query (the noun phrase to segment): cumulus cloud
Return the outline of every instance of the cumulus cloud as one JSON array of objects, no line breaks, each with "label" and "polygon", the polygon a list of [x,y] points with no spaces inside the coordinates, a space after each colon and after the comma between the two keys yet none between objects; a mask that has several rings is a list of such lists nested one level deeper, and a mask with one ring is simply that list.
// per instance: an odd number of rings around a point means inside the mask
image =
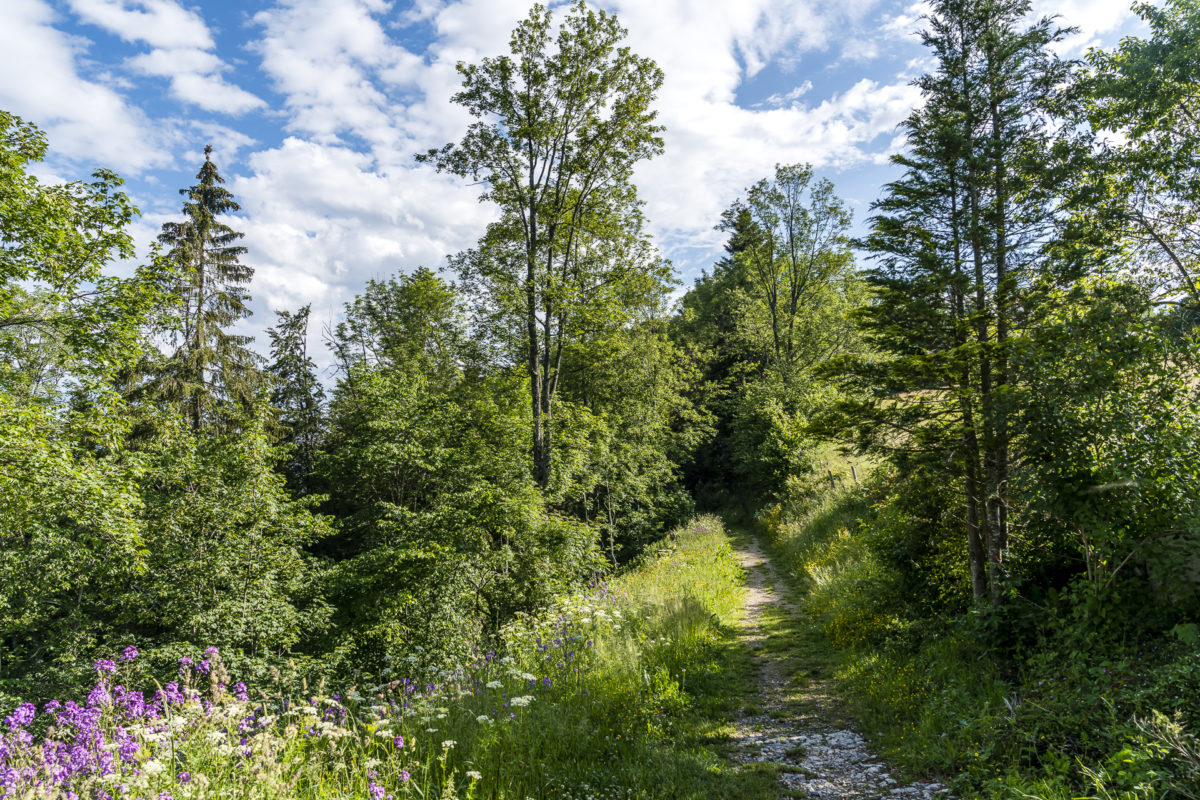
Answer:
[{"label": "cumulus cloud", "polygon": [[285,96],[289,117],[286,126],[289,131],[310,136],[317,141],[332,142],[345,135],[357,136],[371,145],[386,145],[397,137],[389,89],[404,88],[423,66],[420,58],[391,41],[376,14],[387,9],[387,5],[369,0],[291,0],[254,16],[254,22],[264,30],[264,36],[254,46],[262,58],[263,69],[272,79],[277,90]]},{"label": "cumulus cloud", "polygon": [[89,165],[101,165],[135,173],[171,162],[171,156],[143,111],[131,105],[113,88],[82,77],[77,70],[77,58],[88,43],[58,31],[56,13],[41,0],[5,0],[4,24],[0,26],[0,79],[0,106],[33,122],[47,131],[53,153]]},{"label": "cumulus cloud", "polygon": [[153,49],[128,60],[127,65],[141,74],[169,79],[173,97],[207,111],[238,114],[263,107],[265,103],[258,97],[226,81],[222,75],[229,67],[213,53],[216,43],[204,20],[195,12],[184,8],[172,0],[69,0],[71,8],[83,21],[101,27],[128,42],[148,44]]},{"label": "cumulus cloud", "polygon": [[251,256],[246,259],[256,268],[254,295],[259,311],[294,308],[313,302],[314,332],[333,321],[343,304],[359,291],[367,278],[388,276],[424,265],[436,269],[446,262],[444,258],[475,239],[495,214],[455,181],[404,165],[383,165],[373,156],[342,145],[289,137],[278,147],[254,153],[249,159],[249,175],[231,180],[230,187],[240,201]]}]

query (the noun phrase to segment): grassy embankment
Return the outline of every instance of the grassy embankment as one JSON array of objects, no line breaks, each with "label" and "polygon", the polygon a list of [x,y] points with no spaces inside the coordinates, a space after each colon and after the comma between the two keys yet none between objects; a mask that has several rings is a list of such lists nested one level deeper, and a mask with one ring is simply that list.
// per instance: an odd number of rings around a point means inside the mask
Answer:
[{"label": "grassy embankment", "polygon": [[752,656],[736,636],[745,582],[720,521],[709,516],[684,527],[669,548],[651,554],[611,582],[566,599],[549,613],[511,624],[497,650],[453,673],[406,677],[401,663],[385,671],[376,686],[314,691],[311,697],[280,697],[265,687],[241,687],[212,650],[180,665],[181,685],[169,684],[149,703],[119,686],[133,654],[97,665],[98,682],[86,704],[49,710],[18,709],[0,734],[0,796],[74,797],[209,798],[524,798],[774,798],[779,792],[771,767],[734,769],[723,756],[733,715],[754,695]]},{"label": "grassy embankment", "polygon": [[[916,563],[896,520],[909,510],[879,482],[823,493],[818,499],[768,509],[760,517],[760,529],[776,564],[801,599],[809,640],[797,646],[818,655],[824,647],[852,714],[883,755],[909,777],[934,775],[949,778],[960,797],[1121,799],[1200,796],[1200,749],[1194,736],[1200,722],[1200,648],[1165,636],[1132,638],[1115,629],[1107,636],[1082,628],[1069,605],[1035,607],[1027,602],[1007,612],[970,612],[963,607],[961,597],[937,597],[937,589],[966,581],[966,575],[953,575],[961,553],[926,551]],[[1020,644],[1013,645],[1013,629],[1021,631]]]}]

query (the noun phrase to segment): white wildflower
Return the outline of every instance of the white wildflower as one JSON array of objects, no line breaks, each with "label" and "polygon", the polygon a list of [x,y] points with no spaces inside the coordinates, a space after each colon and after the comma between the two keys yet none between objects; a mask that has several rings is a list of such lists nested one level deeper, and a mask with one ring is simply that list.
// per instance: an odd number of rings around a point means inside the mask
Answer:
[{"label": "white wildflower", "polygon": [[483,724],[489,724],[493,722],[492,718],[487,715],[481,715],[476,718],[476,722]]},{"label": "white wildflower", "polygon": [[529,705],[529,703],[535,698],[527,695],[523,696],[514,697],[510,700],[510,704],[515,707],[524,707]]},{"label": "white wildflower", "polygon": [[162,774],[166,769],[165,765],[161,762],[155,759],[151,759],[144,764],[142,768],[144,773],[150,775],[155,775]]},{"label": "white wildflower", "polygon": [[380,766],[381,762],[375,758],[369,758],[363,765],[365,769],[370,770]]},{"label": "white wildflower", "polygon": [[503,688],[503,683],[498,680],[494,680],[486,683],[486,688],[491,689],[499,689]]},{"label": "white wildflower", "polygon": [[466,773],[466,777],[474,781],[478,781],[482,779],[482,775],[479,771],[471,770]]},{"label": "white wildflower", "polygon": [[456,740],[444,740],[442,743],[442,748],[445,750],[453,749],[457,744]]}]

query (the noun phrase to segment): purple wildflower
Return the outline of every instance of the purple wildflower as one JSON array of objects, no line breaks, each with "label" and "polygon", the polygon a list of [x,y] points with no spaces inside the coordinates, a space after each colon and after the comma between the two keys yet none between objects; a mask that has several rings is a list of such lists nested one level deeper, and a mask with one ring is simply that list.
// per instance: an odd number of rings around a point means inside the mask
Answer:
[{"label": "purple wildflower", "polygon": [[136,646],[130,646],[125,648],[122,654],[122,661],[133,661],[139,656],[139,652]]},{"label": "purple wildflower", "polygon": [[108,674],[110,675],[116,672],[116,666],[115,662],[109,659],[102,659],[95,662],[94,667],[95,670],[98,675]]},{"label": "purple wildflower", "polygon": [[190,773],[185,771],[182,771],[178,773],[177,779],[179,783],[187,783],[191,781],[192,777]]},{"label": "purple wildflower", "polygon": [[399,748],[403,748],[405,743],[403,735],[397,735],[394,740],[395,747]]},{"label": "purple wildflower", "polygon": [[90,709],[111,704],[112,698],[107,687],[103,681],[96,684],[89,694],[87,700],[87,705]]},{"label": "purple wildflower", "polygon": [[36,709],[34,705],[30,703],[24,703],[15,710],[5,721],[8,725],[10,731],[15,731],[27,725],[34,720]]}]

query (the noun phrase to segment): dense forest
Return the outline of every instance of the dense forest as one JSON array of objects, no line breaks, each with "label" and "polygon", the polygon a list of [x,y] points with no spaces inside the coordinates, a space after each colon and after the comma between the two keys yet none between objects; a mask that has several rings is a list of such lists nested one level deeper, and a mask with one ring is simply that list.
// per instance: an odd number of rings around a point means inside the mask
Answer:
[{"label": "dense forest", "polygon": [[[1135,6],[1149,32],[1073,62],[1056,54],[1066,32],[1019,0],[933,0],[922,37],[933,67],[917,80],[924,102],[905,119],[895,181],[881,187],[861,237],[833,183],[810,164],[782,164],[743,192],[713,224],[726,236],[725,256],[686,288],[654,245],[632,175],[664,148],[654,102],[664,76],[653,62],[628,50],[617,18],[575,3],[556,26],[540,4],[513,31],[510,54],[462,65],[457,103],[476,119],[460,140],[413,157],[475,185],[500,213],[474,247],[435,265],[368,282],[321,337],[309,331],[310,306],[277,311],[264,344],[234,332],[247,317],[254,267],[212,147],[147,257],[137,256],[131,226],[138,214],[113,171],[62,184],[32,177],[51,144],[33,123],[0,110],[0,706],[12,732],[28,723],[20,710],[87,689],[120,652],[125,683],[150,688],[216,648],[203,667],[298,696],[313,686],[370,686],[399,667],[420,684],[503,653],[512,631],[579,591],[592,592],[674,538],[670,531],[704,510],[754,523],[811,599],[813,618],[831,646],[848,654],[843,681],[862,722],[892,758],[915,773],[960,774],[960,791],[1011,795],[1071,797],[1089,777],[1112,797],[1162,796],[1165,775],[1182,797],[1200,780],[1200,606],[1200,8],[1190,0]],[[309,346],[319,339],[335,369],[322,373]],[[10,796],[0,742],[0,798]]]}]

